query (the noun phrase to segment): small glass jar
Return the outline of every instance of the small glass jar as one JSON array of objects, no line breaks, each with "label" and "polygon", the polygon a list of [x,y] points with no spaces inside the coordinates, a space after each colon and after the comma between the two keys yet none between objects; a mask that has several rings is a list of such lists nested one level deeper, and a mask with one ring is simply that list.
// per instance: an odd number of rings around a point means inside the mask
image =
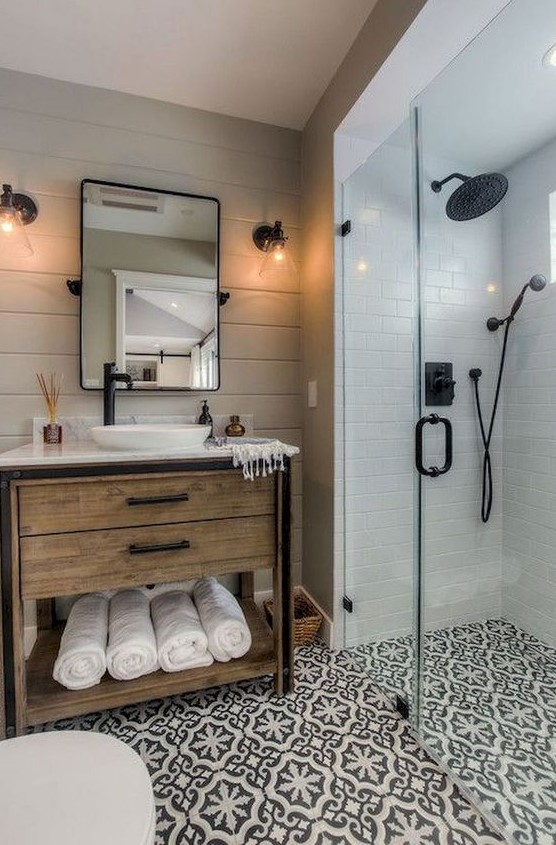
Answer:
[{"label": "small glass jar", "polygon": [[43,427],[43,442],[47,445],[58,445],[62,443],[62,426],[54,421],[49,423]]},{"label": "small glass jar", "polygon": [[239,416],[233,414],[230,418],[230,422],[227,426],[225,430],[227,437],[242,437],[245,433],[245,427],[241,424]]}]

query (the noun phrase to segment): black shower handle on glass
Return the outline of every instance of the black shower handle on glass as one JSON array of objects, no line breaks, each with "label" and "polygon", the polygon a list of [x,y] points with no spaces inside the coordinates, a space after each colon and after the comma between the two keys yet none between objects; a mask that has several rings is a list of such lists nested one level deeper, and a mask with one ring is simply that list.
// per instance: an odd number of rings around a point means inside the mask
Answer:
[{"label": "black shower handle on glass", "polygon": [[[452,426],[449,419],[441,417],[436,414],[432,414],[423,417],[417,422],[415,432],[415,457],[416,467],[420,474],[434,478],[446,473],[451,469],[453,454],[453,445]],[[445,461],[443,466],[439,468],[435,466],[425,468],[423,464],[423,431],[426,424],[435,425],[442,423],[445,431]]]}]

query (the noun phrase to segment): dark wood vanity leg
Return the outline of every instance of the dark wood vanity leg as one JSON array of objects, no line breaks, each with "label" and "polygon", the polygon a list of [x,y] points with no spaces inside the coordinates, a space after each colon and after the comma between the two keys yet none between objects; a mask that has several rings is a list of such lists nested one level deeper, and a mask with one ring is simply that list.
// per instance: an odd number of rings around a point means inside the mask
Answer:
[{"label": "dark wood vanity leg", "polygon": [[240,594],[242,599],[249,599],[253,600],[254,596],[254,572],[245,572],[240,574]]},{"label": "dark wood vanity leg", "polygon": [[276,560],[273,572],[273,623],[274,651],[277,663],[275,678],[275,693],[280,696],[284,694],[285,689],[284,680],[284,640],[283,611],[283,536],[282,525],[284,516],[283,509],[282,486],[281,472],[275,473],[276,481],[275,485],[276,529]]},{"label": "dark wood vanity leg", "polygon": [[276,504],[277,520],[277,560],[273,575],[274,601],[274,634],[275,652],[277,656],[277,670],[275,678],[276,694],[281,695],[293,691],[294,685],[293,601],[291,570],[291,463],[289,459],[284,459],[285,471],[277,473]]},{"label": "dark wood vanity leg", "polygon": [[19,608],[19,601],[13,602],[17,592],[13,556],[14,543],[12,519],[12,507],[14,495],[8,479],[3,475],[0,482],[0,516],[2,623],[3,700],[2,705],[4,712],[3,724],[5,735],[13,736],[17,729],[20,721],[16,715],[16,692],[18,669],[18,659],[22,656],[18,647],[19,634],[21,627]]},{"label": "dark wood vanity leg", "polygon": [[281,551],[282,565],[281,569],[282,617],[283,679],[284,692],[288,693],[294,691],[294,616],[291,559],[291,462],[290,458],[284,458],[285,470],[281,474]]},{"label": "dark wood vanity leg", "polygon": [[8,706],[7,674],[8,668],[5,650],[9,639],[8,633],[5,629],[7,618],[7,606],[6,597],[8,585],[4,583],[4,572],[6,565],[7,546],[5,533],[6,527],[9,523],[9,501],[5,494],[7,484],[3,479],[0,487],[1,491],[0,500],[1,515],[0,528],[0,546],[1,552],[0,557],[1,571],[0,597],[2,604],[0,611],[0,620],[3,626],[0,632],[0,739],[5,738]]},{"label": "dark wood vanity leg", "polygon": [[50,630],[54,625],[56,620],[55,613],[55,599],[42,599],[37,601],[37,626],[38,630]]}]

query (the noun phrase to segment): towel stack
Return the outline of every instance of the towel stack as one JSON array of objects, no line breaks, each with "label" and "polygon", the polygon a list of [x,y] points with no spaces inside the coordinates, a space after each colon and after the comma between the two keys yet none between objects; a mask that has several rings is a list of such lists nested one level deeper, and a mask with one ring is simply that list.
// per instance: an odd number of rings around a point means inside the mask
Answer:
[{"label": "towel stack", "polygon": [[[69,689],[82,689],[99,683],[105,671],[118,680],[130,680],[153,672],[160,668],[169,673],[209,665],[215,660],[224,662],[241,657],[249,651],[252,641],[251,634],[241,607],[233,595],[214,578],[202,578],[194,584],[163,585],[149,589],[129,589],[118,592],[110,598],[101,594],[84,595],[73,605],[61,642],[53,673],[54,679]],[[193,600],[187,591],[193,587]]]}]

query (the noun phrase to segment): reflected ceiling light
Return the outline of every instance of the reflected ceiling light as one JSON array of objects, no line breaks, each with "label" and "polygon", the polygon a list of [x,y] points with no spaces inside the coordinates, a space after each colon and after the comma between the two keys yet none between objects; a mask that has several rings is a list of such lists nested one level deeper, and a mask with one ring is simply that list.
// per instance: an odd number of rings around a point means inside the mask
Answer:
[{"label": "reflected ceiling light", "polygon": [[276,221],[273,226],[266,224],[259,225],[253,232],[253,240],[257,248],[265,253],[259,272],[260,277],[268,272],[277,271],[290,271],[294,269],[294,265],[287,244],[287,238],[284,234],[281,221]]},{"label": "reflected ceiling light", "polygon": [[553,44],[550,48],[545,54],[543,58],[543,64],[550,67],[556,67],[556,44]]},{"label": "reflected ceiling light", "polygon": [[173,302],[171,302],[171,307],[177,309],[179,307],[177,303]]},{"label": "reflected ceiling light", "polygon": [[13,192],[11,185],[5,183],[0,198],[0,256],[10,255],[14,257],[28,257],[33,255],[33,249],[25,232],[24,227],[34,221],[39,213],[36,204],[28,195]]},{"label": "reflected ceiling light", "polygon": [[357,270],[361,272],[365,272],[367,270],[368,266],[365,260],[360,260],[357,265]]},{"label": "reflected ceiling light", "polygon": [[495,293],[497,289],[497,287],[495,283],[489,283],[488,285],[487,283],[486,289],[488,293]]}]

